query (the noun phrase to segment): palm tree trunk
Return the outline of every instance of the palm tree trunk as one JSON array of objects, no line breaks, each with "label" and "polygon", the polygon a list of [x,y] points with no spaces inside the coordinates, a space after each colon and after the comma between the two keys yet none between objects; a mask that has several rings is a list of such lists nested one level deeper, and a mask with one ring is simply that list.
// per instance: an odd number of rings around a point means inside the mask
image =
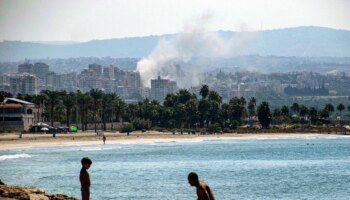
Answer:
[{"label": "palm tree trunk", "polygon": [[97,132],[97,128],[96,117],[97,103],[95,100],[94,104],[94,108],[93,117],[94,124],[95,134]]}]

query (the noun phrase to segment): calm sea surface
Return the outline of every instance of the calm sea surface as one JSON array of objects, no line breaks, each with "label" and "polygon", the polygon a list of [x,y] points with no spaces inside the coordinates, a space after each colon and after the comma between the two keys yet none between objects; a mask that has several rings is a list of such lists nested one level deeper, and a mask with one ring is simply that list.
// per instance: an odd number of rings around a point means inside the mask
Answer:
[{"label": "calm sea surface", "polygon": [[194,171],[211,186],[217,200],[250,199],[325,199],[333,200],[350,199],[350,137],[342,136],[314,136],[283,139],[241,139],[183,142],[174,142],[131,144],[123,144],[84,146],[50,147],[31,148],[0,151],[0,179],[8,184],[40,187],[51,193],[62,193],[80,198],[79,172],[81,167],[80,160],[83,156],[88,156],[93,160],[93,164],[89,172],[92,180],[91,199],[100,200],[114,199],[123,200],[187,200],[196,199],[195,188],[189,186],[187,182],[187,173]]}]

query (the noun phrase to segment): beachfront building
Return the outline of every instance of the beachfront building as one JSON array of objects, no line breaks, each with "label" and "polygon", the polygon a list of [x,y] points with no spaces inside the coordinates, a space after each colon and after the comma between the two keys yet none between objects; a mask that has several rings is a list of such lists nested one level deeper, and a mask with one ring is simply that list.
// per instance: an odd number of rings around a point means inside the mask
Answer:
[{"label": "beachfront building", "polygon": [[14,98],[5,98],[5,100],[1,103],[0,104],[0,127],[1,131],[14,130],[20,131],[25,130],[29,130],[30,126],[36,122],[37,117],[38,113],[38,109],[36,108],[34,103],[29,102],[22,100]]}]

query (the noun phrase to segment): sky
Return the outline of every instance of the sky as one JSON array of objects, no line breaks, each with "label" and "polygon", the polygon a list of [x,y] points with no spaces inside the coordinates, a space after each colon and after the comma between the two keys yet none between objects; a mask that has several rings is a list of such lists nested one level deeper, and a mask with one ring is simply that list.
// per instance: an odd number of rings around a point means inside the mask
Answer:
[{"label": "sky", "polygon": [[350,1],[346,0],[0,0],[0,40],[45,41],[87,41],[97,39],[105,39],[165,34],[182,32],[187,24],[191,24],[191,20],[198,18],[198,16],[210,14],[211,18],[209,30],[254,31],[302,26],[318,26],[350,30]]}]

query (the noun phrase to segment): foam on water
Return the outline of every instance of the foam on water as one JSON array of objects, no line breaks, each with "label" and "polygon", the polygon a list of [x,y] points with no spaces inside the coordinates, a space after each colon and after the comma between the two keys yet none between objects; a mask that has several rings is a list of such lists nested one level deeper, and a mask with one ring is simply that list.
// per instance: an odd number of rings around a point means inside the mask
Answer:
[{"label": "foam on water", "polygon": [[28,158],[32,157],[31,155],[27,154],[14,154],[12,155],[4,155],[0,156],[0,161],[2,161],[10,159],[26,158]]}]

